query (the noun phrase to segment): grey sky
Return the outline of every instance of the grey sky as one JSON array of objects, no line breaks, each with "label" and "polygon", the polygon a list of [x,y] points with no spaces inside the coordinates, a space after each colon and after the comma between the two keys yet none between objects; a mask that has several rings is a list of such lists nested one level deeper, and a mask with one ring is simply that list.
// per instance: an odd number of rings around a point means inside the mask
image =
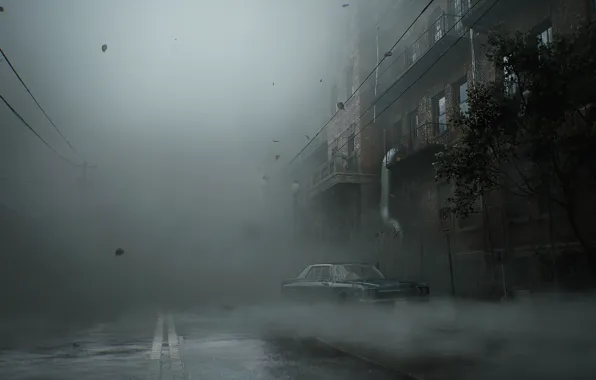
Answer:
[{"label": "grey sky", "polygon": [[[331,66],[336,39],[350,9],[341,7],[341,1],[304,0],[130,1],[4,1],[5,12],[0,15],[0,44],[40,103],[65,134],[89,161],[101,165],[93,174],[105,202],[122,196],[124,189],[138,201],[140,188],[154,201],[197,189],[203,200],[211,198],[210,204],[221,203],[223,197],[238,197],[239,187],[256,197],[262,173],[256,167],[265,160],[265,171],[275,171],[274,154],[293,155],[305,144],[304,134],[314,134],[323,120],[319,112],[324,89],[335,68]],[[25,181],[31,178],[44,182],[42,203],[48,203],[50,196],[66,197],[58,205],[68,204],[76,189],[75,177],[81,173],[63,165],[2,106],[0,110],[2,149],[1,176],[11,179],[1,193],[3,202],[31,205],[33,196],[40,199],[40,188]],[[33,103],[5,63],[0,63],[0,91],[37,131],[60,151],[77,160]],[[272,145],[272,138],[283,141],[277,146]],[[108,44],[108,50],[102,54],[101,45]]]}]

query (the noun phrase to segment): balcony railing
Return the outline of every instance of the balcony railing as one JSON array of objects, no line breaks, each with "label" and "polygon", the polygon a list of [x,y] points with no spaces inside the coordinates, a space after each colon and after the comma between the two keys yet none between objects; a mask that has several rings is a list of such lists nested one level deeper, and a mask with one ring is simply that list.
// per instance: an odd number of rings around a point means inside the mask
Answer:
[{"label": "balcony railing", "polygon": [[454,141],[455,135],[448,124],[433,122],[427,122],[420,125],[415,129],[407,133],[396,138],[393,145],[398,150],[397,159],[402,159],[412,154],[425,149],[430,146],[438,146],[451,144]]},{"label": "balcony railing", "polygon": [[337,155],[331,159],[318,165],[313,171],[311,178],[311,187],[318,185],[322,181],[335,174],[358,174],[359,172],[357,161],[357,156],[354,154],[348,157]]},{"label": "balcony railing", "polygon": [[[429,60],[435,60],[442,52],[443,48],[435,54],[428,54],[435,46],[442,45],[443,41],[449,42],[461,37],[464,33],[464,27],[461,21],[462,16],[444,13],[431,22],[427,28],[408,46],[395,59],[379,76],[383,77],[385,73],[391,80],[380,81],[378,92],[382,92],[392,86],[395,81],[394,78],[400,80],[413,65],[427,56]],[[446,51],[448,46],[443,46]]]}]

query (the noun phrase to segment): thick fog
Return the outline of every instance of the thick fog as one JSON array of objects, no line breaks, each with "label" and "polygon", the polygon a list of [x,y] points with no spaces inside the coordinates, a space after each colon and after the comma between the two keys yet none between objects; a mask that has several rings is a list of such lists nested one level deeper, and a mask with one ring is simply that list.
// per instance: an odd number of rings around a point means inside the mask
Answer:
[{"label": "thick fog", "polygon": [[[187,300],[209,288],[208,298],[220,297],[210,284],[229,282],[229,288],[250,286],[250,292],[259,294],[259,281],[277,289],[278,274],[271,275],[269,260],[277,260],[282,265],[290,247],[277,245],[290,232],[289,219],[278,213],[275,223],[271,223],[273,205],[263,203],[262,176],[278,174],[290,158],[305,145],[304,134],[315,135],[323,119],[322,99],[333,79],[335,62],[352,9],[342,8],[340,1],[287,1],[259,0],[193,1],[159,1],[55,1],[5,2],[0,21],[0,42],[4,52],[41,105],[79,154],[73,152],[42,114],[5,61],[0,64],[0,93],[53,148],[77,165],[89,162],[84,185],[82,166],[72,166],[43,145],[3,104],[0,108],[2,156],[0,200],[7,213],[23,220],[22,239],[36,249],[7,242],[2,255],[20,264],[8,281],[18,284],[9,291],[14,298],[38,296],[42,300],[69,298],[92,304],[88,296],[103,298],[107,304],[159,298],[174,299],[177,293]],[[278,229],[261,234],[266,220]],[[114,258],[114,249],[125,248],[125,256]],[[55,308],[58,302],[50,301],[37,308]]]}]

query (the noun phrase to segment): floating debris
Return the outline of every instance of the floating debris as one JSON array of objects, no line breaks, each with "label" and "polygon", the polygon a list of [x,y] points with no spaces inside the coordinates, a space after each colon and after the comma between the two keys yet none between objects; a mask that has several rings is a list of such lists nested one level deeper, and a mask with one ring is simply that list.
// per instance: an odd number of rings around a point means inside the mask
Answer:
[{"label": "floating debris", "polygon": [[309,140],[310,140],[310,137],[307,135],[305,135],[306,139]]},{"label": "floating debris", "polygon": [[125,251],[121,248],[117,248],[119,249],[116,249],[115,254],[115,256],[121,256],[123,255]]},{"label": "floating debris", "polygon": [[275,156],[275,160],[277,161],[280,157],[279,153],[278,155]]},{"label": "floating debris", "polygon": [[101,50],[102,48],[102,52],[106,52],[107,48],[107,44],[103,44]]},{"label": "floating debris", "polygon": [[345,110],[345,106],[343,102],[338,102],[337,104],[337,108],[340,110]]},{"label": "floating debris", "polygon": [[386,57],[390,57],[394,54],[390,51],[387,51],[384,55]]},{"label": "floating debris", "polygon": [[279,143],[281,141],[273,139],[274,144],[275,143]]}]

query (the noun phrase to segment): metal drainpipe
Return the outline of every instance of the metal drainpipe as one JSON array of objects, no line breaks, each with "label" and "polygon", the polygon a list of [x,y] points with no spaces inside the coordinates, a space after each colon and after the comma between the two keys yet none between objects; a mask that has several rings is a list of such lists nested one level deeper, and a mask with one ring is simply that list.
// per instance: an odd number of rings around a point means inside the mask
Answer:
[{"label": "metal drainpipe", "polygon": [[475,82],[476,80],[476,61],[474,43],[474,36],[473,27],[469,29],[470,36],[470,40],[472,67],[472,81]]},{"label": "metal drainpipe", "polygon": [[[375,3],[375,28],[376,50],[376,60],[375,79],[374,96],[376,100],[378,83],[379,61],[379,28],[378,24],[379,20],[378,13],[378,0]],[[373,123],[376,123],[376,103],[373,106]]]}]

